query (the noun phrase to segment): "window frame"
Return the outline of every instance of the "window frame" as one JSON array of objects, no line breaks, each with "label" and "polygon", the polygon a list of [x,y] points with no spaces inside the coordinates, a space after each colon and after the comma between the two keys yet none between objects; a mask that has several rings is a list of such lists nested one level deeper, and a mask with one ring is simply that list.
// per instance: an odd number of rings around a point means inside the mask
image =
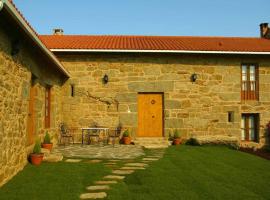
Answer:
[{"label": "window frame", "polygon": [[[259,140],[259,133],[260,121],[260,117],[259,113],[242,113],[241,118],[241,141],[246,142],[258,142]],[[250,122],[252,116],[254,120],[253,128],[251,127],[250,126]],[[250,139],[251,137],[251,133],[252,129],[254,132],[254,140]],[[244,127],[242,127],[242,121],[244,117]],[[244,139],[242,138],[242,134],[244,130]]]},{"label": "window frame", "polygon": [[[241,67],[241,100],[259,100],[259,65],[255,63],[242,63],[240,69]],[[254,74],[255,72],[254,79],[256,80],[252,81],[249,79],[251,79],[250,72],[250,67],[253,66],[255,67]],[[246,66],[246,79],[244,82],[243,77],[243,66]],[[254,90],[250,89],[252,88],[252,82],[254,82],[253,84],[255,85]],[[245,88],[246,88],[246,90],[242,89]],[[247,83],[244,83],[245,82]]]},{"label": "window frame", "polygon": [[51,115],[51,86],[46,86],[45,89],[45,114],[44,112],[45,116],[45,128],[50,128],[50,124],[51,120],[50,121]]}]

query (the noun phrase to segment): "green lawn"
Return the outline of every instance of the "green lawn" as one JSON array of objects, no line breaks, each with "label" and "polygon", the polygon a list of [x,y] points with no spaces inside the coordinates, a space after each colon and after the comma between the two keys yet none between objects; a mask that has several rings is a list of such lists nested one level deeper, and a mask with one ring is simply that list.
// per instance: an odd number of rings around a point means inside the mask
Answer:
[{"label": "green lawn", "polygon": [[265,199],[270,199],[270,161],[251,155],[223,147],[203,147],[181,146],[179,147],[172,147],[168,149],[164,158],[159,161],[152,164],[151,167],[144,171],[139,171],[130,176],[122,183],[115,186],[109,194],[109,200],[118,200],[122,199],[129,200],[157,200],[204,199],[250,199],[254,200]]},{"label": "green lawn", "polygon": [[[270,161],[248,154],[224,147],[194,147],[185,145],[177,147],[171,147],[167,149],[164,158],[151,164],[146,170],[140,170],[131,175],[128,175],[124,181],[114,185],[108,193],[108,200],[177,200],[186,199],[190,200],[197,199],[250,199],[254,200],[265,199],[270,199]],[[80,193],[86,192],[85,187],[92,184],[96,180],[102,179],[101,177],[110,173],[110,169],[105,167],[102,163],[97,164],[81,163],[69,163],[62,162],[58,163],[43,163],[40,167],[36,167],[29,165],[14,178],[0,189],[0,200],[19,200],[23,199],[36,200],[50,199],[55,200],[59,199],[64,200],[78,199]]]},{"label": "green lawn", "polygon": [[98,180],[111,171],[102,164],[76,163],[70,163],[60,162],[58,163],[44,163],[37,167],[31,165],[27,165],[25,169],[17,175],[9,182],[0,189],[0,200],[73,200],[77,200],[80,194],[85,191],[85,187],[92,184],[94,181]]}]

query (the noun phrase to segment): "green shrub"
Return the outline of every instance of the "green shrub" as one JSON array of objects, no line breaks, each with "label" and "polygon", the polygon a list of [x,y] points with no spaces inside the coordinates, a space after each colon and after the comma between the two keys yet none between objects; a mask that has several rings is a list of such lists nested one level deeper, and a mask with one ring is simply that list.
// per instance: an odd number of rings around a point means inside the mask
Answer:
[{"label": "green shrub", "polygon": [[270,146],[266,146],[262,148],[264,149],[263,150],[270,153]]},{"label": "green shrub", "polygon": [[191,138],[187,140],[185,144],[188,145],[196,146],[200,146],[200,145],[197,139],[195,138]]},{"label": "green shrub", "polygon": [[130,135],[128,130],[125,130],[123,133],[123,137],[129,137]]},{"label": "green shrub", "polygon": [[174,132],[174,138],[177,139],[175,138],[180,138],[181,136],[181,132],[180,134],[179,130],[175,129]]},{"label": "green shrub", "polygon": [[33,153],[36,154],[40,154],[41,152],[41,143],[39,139],[37,139],[35,145],[33,149]]},{"label": "green shrub", "polygon": [[43,143],[46,144],[51,144],[51,138],[48,132],[48,130],[45,135]]}]

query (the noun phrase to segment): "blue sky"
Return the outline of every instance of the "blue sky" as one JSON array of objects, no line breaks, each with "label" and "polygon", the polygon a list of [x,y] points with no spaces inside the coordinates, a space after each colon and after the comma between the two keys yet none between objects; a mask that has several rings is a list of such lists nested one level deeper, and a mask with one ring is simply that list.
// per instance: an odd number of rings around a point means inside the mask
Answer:
[{"label": "blue sky", "polygon": [[270,0],[77,0],[73,1],[69,0],[12,0],[39,34],[51,34],[53,28],[63,28],[66,34],[83,34],[128,35],[180,35],[203,36],[248,36],[255,37],[259,36],[259,24],[262,22],[270,22]]}]

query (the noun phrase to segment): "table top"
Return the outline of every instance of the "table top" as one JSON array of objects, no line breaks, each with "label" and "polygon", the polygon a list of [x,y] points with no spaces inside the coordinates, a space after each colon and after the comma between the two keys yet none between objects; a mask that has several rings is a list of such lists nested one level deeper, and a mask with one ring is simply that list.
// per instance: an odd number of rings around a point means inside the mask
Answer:
[{"label": "table top", "polygon": [[81,128],[81,130],[107,130],[110,128],[104,127],[88,127],[84,128]]}]

